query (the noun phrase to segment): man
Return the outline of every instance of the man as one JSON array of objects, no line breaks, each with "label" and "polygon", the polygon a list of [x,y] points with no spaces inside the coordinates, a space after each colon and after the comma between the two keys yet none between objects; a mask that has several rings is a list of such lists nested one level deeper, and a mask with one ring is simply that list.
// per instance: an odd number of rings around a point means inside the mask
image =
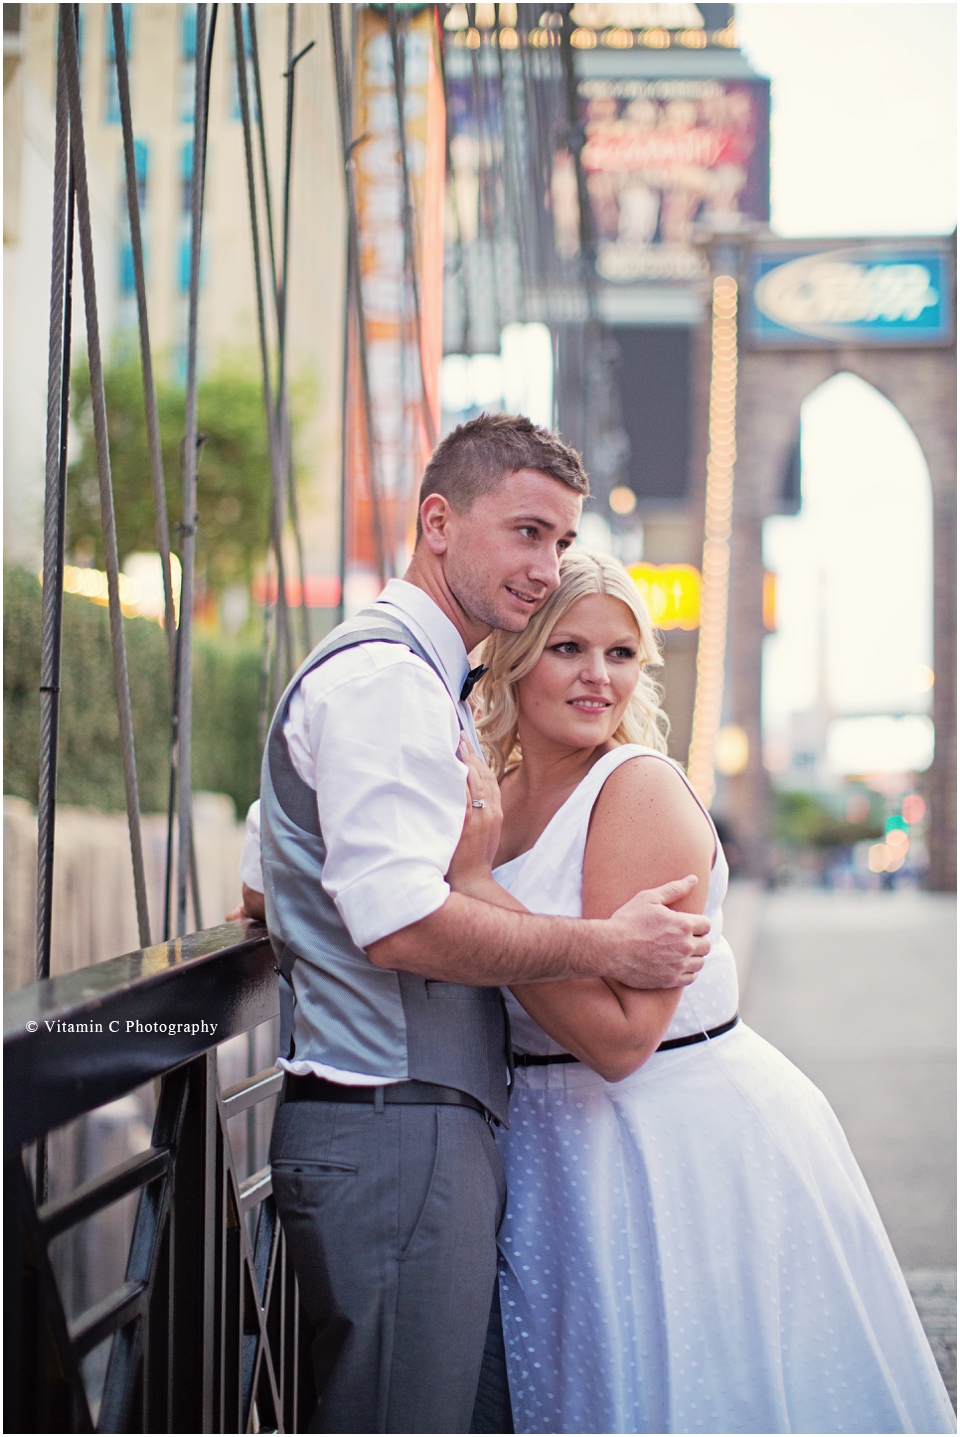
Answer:
[{"label": "man", "polygon": [[609,920],[573,920],[514,913],[450,892],[444,878],[462,829],[466,770],[457,753],[462,732],[475,745],[467,655],[494,627],[520,632],[558,584],[560,556],[574,539],[588,480],[577,453],[526,419],[495,414],[462,426],[440,443],[423,476],[416,551],[404,579],[389,582],[376,605],[332,633],[303,664],[278,706],[265,749],[261,798],[263,882],[268,927],[279,958],[285,1009],[280,1062],[287,1074],[271,1147],[273,1189],[307,1315],[315,1330],[314,1363],[319,1399],[312,1430],[324,1432],[466,1432],[471,1422],[495,1282],[495,1239],[506,1194],[490,1123],[506,1121],[509,1051],[499,985],[601,973],[652,989],[692,982],[707,950],[707,921],[666,907],[689,893],[692,878],[638,896]]}]

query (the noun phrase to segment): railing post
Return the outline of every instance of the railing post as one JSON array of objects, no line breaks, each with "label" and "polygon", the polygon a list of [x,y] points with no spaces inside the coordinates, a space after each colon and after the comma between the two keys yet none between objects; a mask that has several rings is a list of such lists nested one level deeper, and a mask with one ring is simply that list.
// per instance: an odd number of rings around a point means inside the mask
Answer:
[{"label": "railing post", "polygon": [[4,1408],[5,1432],[91,1432],[92,1428],[80,1374],[71,1349],[65,1317],[40,1231],[33,1197],[19,1153],[4,1162],[5,1266],[5,1303],[4,1348],[7,1365]]},{"label": "railing post", "polygon": [[[5,1156],[6,1351],[9,1356],[4,1431],[91,1432],[91,1412],[81,1375],[84,1358],[110,1340],[109,1357],[96,1411],[100,1431],[188,1432],[296,1429],[298,1408],[307,1418],[314,1402],[296,1389],[306,1333],[296,1330],[296,1284],[282,1249],[267,1169],[240,1176],[231,1149],[228,1120],[276,1098],[281,1076],[269,1068],[220,1093],[216,1045],[276,1018],[275,958],[265,934],[219,929],[123,957],[10,994],[5,1002],[4,1056],[8,1092],[17,1095],[6,1111]],[[151,1145],[37,1209],[23,1163],[31,1143],[159,1076],[162,1080]],[[140,1194],[122,1281],[106,1294],[85,1293],[70,1323],[49,1262],[50,1243],[79,1233],[83,1225],[137,1190]],[[245,1215],[259,1210],[257,1241],[249,1242]],[[96,1049],[71,1038],[92,1031],[103,1037]]]},{"label": "railing post", "polygon": [[173,1316],[171,1350],[173,1411],[172,1431],[189,1433],[219,1431],[216,1395],[219,1384],[219,1335],[217,1331],[218,1244],[217,1223],[217,1061],[215,1052],[204,1055],[190,1063],[188,1092],[174,1174],[173,1259]]}]

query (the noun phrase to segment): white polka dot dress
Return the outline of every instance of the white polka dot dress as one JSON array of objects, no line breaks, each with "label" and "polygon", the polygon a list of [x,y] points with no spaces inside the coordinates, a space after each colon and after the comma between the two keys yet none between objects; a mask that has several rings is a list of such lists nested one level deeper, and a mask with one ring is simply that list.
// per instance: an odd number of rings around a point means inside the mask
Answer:
[{"label": "white polka dot dress", "polygon": [[[776,1050],[742,1023],[718,1039],[656,1054],[632,1077],[610,1085],[581,1063],[519,1068],[511,1108],[511,1127],[498,1138],[508,1180],[508,1205],[500,1237],[500,1284],[511,1396],[517,1433],[938,1433],[955,1431],[953,1411],[877,1210],[836,1118],[820,1091]],[[497,879],[533,911],[578,916],[587,825],[599,788],[619,763],[654,752],[627,745],[601,758],[530,851],[495,871]],[[719,1026],[737,1011],[736,971],[721,929],[727,869],[719,843],[705,911],[712,921],[710,953],[697,983],[684,990],[668,1038]],[[561,1051],[508,994],[515,1048],[527,1052]]]}]

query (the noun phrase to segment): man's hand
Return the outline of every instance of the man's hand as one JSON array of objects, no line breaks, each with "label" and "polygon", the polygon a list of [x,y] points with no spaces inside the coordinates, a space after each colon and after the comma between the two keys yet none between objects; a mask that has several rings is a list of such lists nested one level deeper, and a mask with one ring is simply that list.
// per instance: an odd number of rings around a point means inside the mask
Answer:
[{"label": "man's hand", "polygon": [[253,889],[244,883],[242,887],[242,904],[225,916],[225,921],[238,921],[246,919],[260,923],[265,922],[265,906],[263,893]]},{"label": "man's hand", "polygon": [[624,935],[622,950],[616,954],[617,966],[611,967],[607,975],[633,988],[656,989],[686,986],[694,981],[709,950],[710,921],[701,915],[675,912],[668,906],[684,899],[697,884],[696,876],[693,875],[638,893],[614,913],[609,921],[622,927]]}]

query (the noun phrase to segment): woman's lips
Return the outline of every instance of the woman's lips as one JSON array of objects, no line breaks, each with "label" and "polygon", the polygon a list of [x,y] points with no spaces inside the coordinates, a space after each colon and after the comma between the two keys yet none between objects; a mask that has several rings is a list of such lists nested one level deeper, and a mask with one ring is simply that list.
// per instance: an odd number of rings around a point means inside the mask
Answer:
[{"label": "woman's lips", "polygon": [[604,712],[612,706],[610,701],[585,697],[570,699],[568,705],[577,709],[582,712],[595,714]]}]

